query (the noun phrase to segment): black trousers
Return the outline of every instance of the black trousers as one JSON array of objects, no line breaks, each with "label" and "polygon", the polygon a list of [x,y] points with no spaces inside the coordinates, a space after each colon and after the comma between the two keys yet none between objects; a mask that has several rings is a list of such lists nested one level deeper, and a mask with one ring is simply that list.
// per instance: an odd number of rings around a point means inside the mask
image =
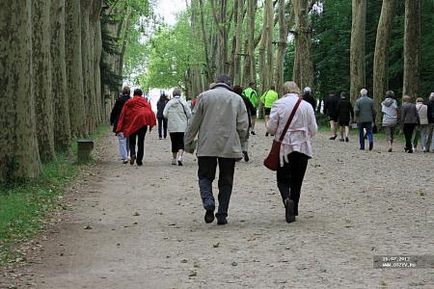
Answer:
[{"label": "black trousers", "polygon": [[167,136],[167,131],[168,121],[167,119],[163,117],[164,118],[158,118],[158,130],[159,138],[162,138],[164,136],[165,139]]},{"label": "black trousers", "polygon": [[300,197],[302,184],[305,174],[307,167],[309,157],[307,155],[297,152],[293,152],[288,155],[288,163],[285,162],[284,166],[278,168],[277,173],[277,184],[282,197],[283,202],[287,197],[294,201],[295,207],[295,214],[298,215],[298,205]]},{"label": "black trousers", "polygon": [[235,165],[235,159],[228,158],[206,157],[198,157],[198,171],[199,187],[203,205],[206,210],[214,210],[215,206],[215,201],[212,190],[212,184],[215,178],[217,163],[219,167],[219,173],[218,186],[219,190],[218,199],[219,205],[216,217],[227,217],[227,215],[229,204],[233,186],[233,180]]},{"label": "black trousers", "polygon": [[[138,164],[141,164],[143,160],[144,152],[144,141],[147,130],[147,126],[144,126],[137,131],[133,134],[129,136],[129,143],[130,155],[131,157],[135,156]],[[137,156],[136,153],[136,143],[138,148],[137,151]]]},{"label": "black trousers", "polygon": [[403,127],[403,132],[405,137],[406,143],[405,148],[409,150],[412,150],[412,138],[414,130],[417,125],[415,124],[404,124]]},{"label": "black trousers", "polygon": [[184,132],[177,132],[173,133],[170,133],[171,143],[172,153],[176,153],[180,150],[184,150]]}]

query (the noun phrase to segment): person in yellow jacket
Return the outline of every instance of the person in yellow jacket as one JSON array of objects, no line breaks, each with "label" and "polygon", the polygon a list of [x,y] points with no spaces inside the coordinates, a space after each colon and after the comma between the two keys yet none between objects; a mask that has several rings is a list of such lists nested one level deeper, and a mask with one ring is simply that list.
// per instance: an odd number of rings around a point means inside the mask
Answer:
[{"label": "person in yellow jacket", "polygon": [[251,111],[251,131],[250,131],[252,135],[255,135],[255,129],[257,110],[259,99],[258,94],[256,90],[256,83],[254,82],[250,82],[248,87],[243,90],[243,94],[250,102],[254,108],[255,109]]},{"label": "person in yellow jacket", "polygon": [[[269,90],[268,90],[262,95],[260,99],[261,101],[264,105],[264,110],[265,126],[267,129],[267,124],[270,117],[270,115],[271,109],[275,101],[278,100],[278,94],[275,90],[275,86],[273,85],[272,85]],[[268,133],[266,133],[265,136],[268,136]]]}]

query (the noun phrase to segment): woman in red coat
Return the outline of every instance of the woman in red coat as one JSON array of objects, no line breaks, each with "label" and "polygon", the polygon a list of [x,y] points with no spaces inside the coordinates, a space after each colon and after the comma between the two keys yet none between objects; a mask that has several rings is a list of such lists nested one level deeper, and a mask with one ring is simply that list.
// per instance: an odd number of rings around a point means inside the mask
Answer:
[{"label": "woman in red coat", "polygon": [[[148,101],[142,97],[143,93],[141,89],[134,89],[133,98],[127,101],[124,106],[121,113],[116,130],[117,134],[123,133],[123,135],[129,139],[130,161],[131,166],[136,160],[138,166],[143,166],[144,146],[144,141],[148,125],[151,130],[156,124],[156,117]],[[136,153],[136,142],[138,147],[137,154]]]}]

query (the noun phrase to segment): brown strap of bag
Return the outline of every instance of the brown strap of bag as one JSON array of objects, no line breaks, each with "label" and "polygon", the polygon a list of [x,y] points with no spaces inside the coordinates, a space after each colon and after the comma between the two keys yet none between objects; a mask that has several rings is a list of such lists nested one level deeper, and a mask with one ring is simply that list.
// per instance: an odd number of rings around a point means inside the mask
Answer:
[{"label": "brown strap of bag", "polygon": [[301,96],[300,98],[299,96],[298,100],[293,109],[285,126],[279,139],[280,142],[282,142],[287,131],[288,130],[291,123],[300,104],[302,100]]}]

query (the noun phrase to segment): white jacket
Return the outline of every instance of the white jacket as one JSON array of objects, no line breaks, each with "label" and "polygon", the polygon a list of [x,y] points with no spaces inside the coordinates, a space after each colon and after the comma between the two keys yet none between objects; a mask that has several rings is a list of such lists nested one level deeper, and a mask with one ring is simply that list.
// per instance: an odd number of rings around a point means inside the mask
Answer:
[{"label": "white jacket", "polygon": [[426,125],[429,123],[428,120],[428,109],[427,105],[426,105],[422,103],[416,103],[416,108],[419,116],[420,122],[419,124],[422,125]]},{"label": "white jacket", "polygon": [[187,127],[188,121],[191,117],[191,110],[187,103],[184,99],[179,96],[176,96],[170,100],[165,107],[163,112],[163,116],[168,119],[168,129],[169,133],[181,132],[185,132]]}]

